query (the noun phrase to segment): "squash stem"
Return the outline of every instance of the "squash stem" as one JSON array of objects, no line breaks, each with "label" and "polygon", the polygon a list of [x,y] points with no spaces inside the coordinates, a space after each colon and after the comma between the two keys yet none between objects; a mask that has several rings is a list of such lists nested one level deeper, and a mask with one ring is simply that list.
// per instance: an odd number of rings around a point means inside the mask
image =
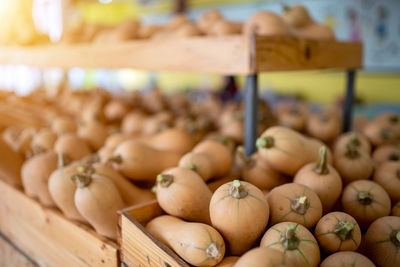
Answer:
[{"label": "squash stem", "polygon": [[389,122],[393,124],[395,124],[399,122],[400,120],[399,115],[395,114],[392,114],[389,118]]},{"label": "squash stem", "polygon": [[248,194],[248,192],[243,186],[240,182],[239,180],[234,180],[229,190],[230,195],[235,198],[238,199],[245,198]]},{"label": "squash stem", "polygon": [[361,145],[360,141],[357,136],[355,132],[352,132],[350,136],[348,144],[350,144],[356,147],[360,146]]},{"label": "squash stem", "polygon": [[240,160],[246,164],[249,164],[251,161],[251,159],[245,155],[244,147],[242,146],[238,146],[236,152],[237,150],[237,155],[239,156]]},{"label": "squash stem", "polygon": [[263,138],[259,138],[256,140],[256,144],[257,148],[270,148],[274,146],[274,138],[271,136],[267,136]]},{"label": "squash stem", "polygon": [[169,187],[169,186],[173,181],[173,175],[167,174],[159,174],[156,179],[157,182],[160,186],[165,188]]},{"label": "squash stem", "polygon": [[107,160],[107,162],[112,163],[114,163],[121,164],[122,162],[123,161],[121,156],[119,155],[112,157]]},{"label": "squash stem", "polygon": [[390,235],[390,239],[395,246],[400,247],[400,230],[393,230]]},{"label": "squash stem", "polygon": [[371,204],[373,200],[373,196],[369,193],[371,192],[365,191],[360,191],[358,194],[358,201],[363,205],[369,205]]},{"label": "squash stem", "polygon": [[81,174],[75,174],[71,175],[71,180],[77,183],[78,188],[84,188],[88,186],[92,181],[91,175]]},{"label": "squash stem", "polygon": [[188,168],[188,169],[192,170],[196,172],[197,168],[197,166],[195,164],[191,163],[189,163]]},{"label": "squash stem", "polygon": [[307,196],[299,196],[301,197],[297,197],[291,200],[291,209],[296,213],[304,215],[307,211],[310,205],[309,198],[308,200]]},{"label": "squash stem", "polygon": [[351,238],[353,234],[353,230],[355,225],[353,223],[349,222],[340,221],[335,227],[336,228],[332,231],[343,241],[347,240]]},{"label": "squash stem", "polygon": [[207,258],[210,259],[218,260],[222,255],[221,254],[221,247],[217,244],[213,242],[207,247],[206,252]]},{"label": "squash stem", "polygon": [[320,175],[324,175],[329,173],[329,170],[327,164],[328,164],[327,159],[327,151],[328,151],[326,146],[322,146],[319,151],[319,155],[318,160],[314,169],[314,172],[318,173]]},{"label": "squash stem", "polygon": [[296,231],[294,226],[292,224],[288,224],[287,229],[283,232],[281,234],[280,243],[286,248],[284,249],[293,250],[297,249],[300,242],[299,238],[296,235],[295,231]]},{"label": "squash stem", "polygon": [[360,157],[360,154],[356,146],[351,144],[352,143],[348,143],[347,146],[346,144],[347,150],[345,155],[348,157],[353,159],[356,158]]}]

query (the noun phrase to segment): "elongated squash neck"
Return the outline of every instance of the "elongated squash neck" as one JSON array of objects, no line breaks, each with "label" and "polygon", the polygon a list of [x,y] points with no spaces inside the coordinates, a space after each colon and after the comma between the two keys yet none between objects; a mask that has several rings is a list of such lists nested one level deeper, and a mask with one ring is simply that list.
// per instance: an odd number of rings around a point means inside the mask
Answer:
[{"label": "elongated squash neck", "polygon": [[271,136],[265,136],[267,137],[259,138],[256,141],[256,146],[259,148],[270,148],[274,146],[274,138]]},{"label": "elongated squash neck", "polygon": [[310,206],[310,204],[309,199],[305,196],[299,196],[301,197],[297,197],[291,200],[291,209],[296,213],[304,215],[307,211]]},{"label": "elongated squash neck", "polygon": [[356,146],[352,145],[349,142],[347,145],[346,157],[353,159],[361,157],[360,156],[360,154]]},{"label": "elongated squash neck", "polygon": [[318,173],[320,175],[324,175],[329,174],[328,164],[327,159],[327,148],[326,146],[322,146],[319,151],[319,156],[318,160],[314,169],[314,172]]},{"label": "elongated squash neck", "polygon": [[161,187],[166,188],[170,186],[170,184],[172,184],[174,179],[173,175],[167,174],[159,174],[156,179],[157,182]]},{"label": "elongated squash neck", "polygon": [[353,234],[353,230],[355,225],[353,223],[344,221],[340,221],[335,227],[333,231],[342,241],[344,241],[352,238]]},{"label": "elongated squash neck", "polygon": [[393,230],[390,235],[390,239],[393,244],[399,248],[400,248],[400,230]]},{"label": "elongated squash neck", "polygon": [[288,250],[295,250],[298,248],[300,241],[295,232],[296,232],[296,228],[292,224],[288,224],[287,229],[281,233],[280,243]]},{"label": "elongated squash neck", "polygon": [[243,186],[240,182],[239,180],[234,180],[229,190],[230,195],[235,198],[237,199],[241,199],[247,197],[248,193],[248,192]]},{"label": "elongated squash neck", "polygon": [[360,191],[358,194],[358,201],[363,205],[370,205],[373,201],[373,196],[369,193],[371,192],[365,191]]},{"label": "elongated squash neck", "polygon": [[217,244],[213,242],[208,246],[206,250],[206,254],[208,259],[218,260],[222,256],[221,253],[221,249],[220,245]]}]

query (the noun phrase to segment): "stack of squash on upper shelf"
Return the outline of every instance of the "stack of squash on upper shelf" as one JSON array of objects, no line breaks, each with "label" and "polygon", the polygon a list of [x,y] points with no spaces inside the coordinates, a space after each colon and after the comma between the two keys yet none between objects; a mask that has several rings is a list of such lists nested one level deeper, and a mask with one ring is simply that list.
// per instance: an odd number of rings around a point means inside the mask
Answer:
[{"label": "stack of squash on upper shelf", "polygon": [[[67,91],[50,97],[39,91],[23,99],[32,106],[46,104],[46,112],[37,111],[36,117],[46,117],[50,113],[56,115],[46,124],[38,127],[24,123],[8,125],[4,121],[0,149],[0,177],[7,178],[8,182],[22,185],[26,194],[37,199],[45,206],[59,208],[67,218],[89,224],[100,234],[112,239],[116,238],[117,210],[156,199],[165,214],[150,221],[145,227],[150,233],[173,250],[191,266],[339,266],[400,266],[400,115],[392,113],[383,113],[370,120],[357,120],[354,132],[341,134],[341,113],[339,107],[325,107],[314,113],[306,103],[297,101],[274,103],[273,110],[262,100],[259,105],[257,152],[249,156],[245,155],[243,148],[243,105],[233,101],[223,103],[217,98],[203,93],[194,97],[190,94],[162,95],[159,90],[125,92],[115,96],[102,90],[82,91]],[[15,107],[9,112],[23,112],[24,106],[15,104],[15,95],[2,95],[0,102]]]},{"label": "stack of squash on upper shelf", "polygon": [[209,10],[204,12],[196,21],[192,21],[184,15],[176,15],[170,21],[163,25],[143,25],[137,20],[133,19],[124,21],[115,26],[109,26],[97,24],[82,24],[74,28],[66,29],[63,36],[61,43],[79,43],[90,42],[102,44],[120,42],[129,40],[146,39],[154,39],[159,40],[190,37],[197,36],[217,36],[236,35],[243,34],[248,35],[254,33],[258,35],[270,36],[294,37],[319,40],[335,40],[335,35],[332,29],[325,25],[315,22],[305,7],[300,5],[295,5],[291,7],[285,7],[282,15],[277,14],[269,11],[261,11],[254,14],[244,23],[236,21],[230,21],[223,16],[218,10]]}]

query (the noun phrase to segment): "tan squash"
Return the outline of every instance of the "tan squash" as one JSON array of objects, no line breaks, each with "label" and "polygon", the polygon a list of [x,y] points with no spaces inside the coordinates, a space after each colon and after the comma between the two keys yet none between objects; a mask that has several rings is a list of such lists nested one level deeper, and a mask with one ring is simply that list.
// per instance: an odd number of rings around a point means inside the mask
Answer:
[{"label": "tan squash", "polygon": [[149,222],[146,226],[146,228],[152,235],[172,249],[182,258],[192,266],[214,266],[222,260],[225,254],[225,245],[222,236],[212,227],[206,224],[193,222],[186,222],[177,218],[172,216],[165,215],[157,217]]},{"label": "tan squash", "polygon": [[324,142],[329,143],[338,137],[341,132],[341,121],[338,115],[325,111],[318,114],[312,114],[307,120],[306,128],[308,133],[311,136],[320,140]]},{"label": "tan squash", "polygon": [[366,228],[375,220],[379,218],[390,214],[391,204],[389,196],[383,188],[378,184],[374,182],[366,180],[362,180],[358,181],[355,181],[347,185],[344,189],[341,200],[343,211],[349,214],[355,218],[359,224],[361,228]]},{"label": "tan squash", "polygon": [[397,137],[395,131],[392,127],[388,126],[387,125],[380,122],[370,122],[364,127],[363,132],[363,133],[368,139],[373,146],[378,146],[380,145],[393,143],[395,142]]},{"label": "tan squash", "polygon": [[109,135],[105,141],[105,142],[104,146],[106,147],[115,149],[116,147],[125,141],[132,139],[134,139],[135,136],[131,134],[123,133],[117,133],[119,132]]},{"label": "tan squash", "polygon": [[373,260],[376,265],[384,267],[391,267],[400,265],[400,217],[391,216],[387,216],[378,219],[371,224],[365,236],[366,240],[366,251],[368,256]]},{"label": "tan squash", "polygon": [[231,255],[241,255],[253,246],[265,229],[267,225],[269,216],[269,207],[262,191],[249,183],[235,180],[219,187],[213,194],[210,204],[210,215],[212,224],[223,236]]},{"label": "tan squash", "polygon": [[195,172],[185,168],[177,167],[165,171],[157,176],[157,185],[156,194],[158,202],[162,209],[171,215],[179,217],[189,221],[196,221],[210,224],[210,220],[209,207],[212,194],[211,192],[200,176]]},{"label": "tan squash", "polygon": [[385,189],[385,190],[389,195],[393,203],[400,201],[400,162],[389,162],[391,161],[380,164],[374,173],[373,180]]},{"label": "tan squash", "polygon": [[12,185],[22,185],[21,176],[21,168],[23,164],[23,159],[22,155],[13,150],[1,137],[0,140],[0,179]]},{"label": "tan squash", "polygon": [[213,24],[209,34],[211,35],[218,36],[233,35],[240,34],[241,32],[241,25],[240,27],[237,23],[229,21],[222,19],[220,19]]},{"label": "tan squash", "polygon": [[68,166],[62,167],[62,166],[53,172],[51,174],[48,181],[48,189],[51,196],[55,204],[63,213],[67,218],[84,222],[87,222],[85,218],[80,214],[75,205],[74,201],[74,197],[76,189],[76,184],[72,180],[70,176],[78,172],[77,167],[81,166],[80,162],[74,162]]},{"label": "tan squash", "polygon": [[369,155],[371,154],[371,145],[367,139],[362,135],[358,133],[354,132],[351,132],[340,135],[338,138],[335,142],[333,150],[335,155],[345,153],[346,150],[347,152],[347,145],[350,144],[355,147],[359,150],[364,152]]},{"label": "tan squash", "polygon": [[170,128],[152,136],[144,137],[139,139],[139,141],[149,146],[159,150],[166,151],[172,151],[183,154],[188,152],[195,146],[195,141],[191,135],[187,131],[180,129],[174,128]]},{"label": "tan squash", "polygon": [[284,253],[284,263],[289,262],[295,266],[304,266],[317,267],[320,261],[320,251],[317,242],[312,234],[308,229],[301,225],[293,222],[284,222],[274,225],[268,229],[261,240],[260,246],[275,249]]},{"label": "tan squash", "polygon": [[228,256],[224,258],[219,264],[215,265],[215,267],[234,267],[235,263],[238,261],[239,257],[235,256]]},{"label": "tan squash", "polygon": [[76,132],[77,128],[77,124],[74,119],[73,119],[70,117],[57,117],[52,121],[51,126],[52,131],[60,135],[67,133],[72,133]]},{"label": "tan squash", "polygon": [[74,133],[68,133],[61,135],[57,140],[54,145],[54,151],[57,153],[61,154],[66,157],[69,161],[79,160],[91,154],[91,150],[87,142],[82,139],[79,137]]},{"label": "tan squash", "polygon": [[278,119],[278,123],[279,125],[287,127],[297,131],[300,132],[304,131],[306,127],[307,119],[307,113],[306,113],[302,110],[300,106],[296,105],[293,105],[288,111],[281,113],[277,113]]},{"label": "tan squash", "polygon": [[222,14],[217,10],[215,9],[210,9],[206,11],[199,17],[199,18],[196,23],[200,30],[205,33],[210,33],[212,28],[214,24],[220,20],[224,19],[223,18]]},{"label": "tan squash", "polygon": [[[257,140],[258,153],[275,170],[288,175],[294,176],[301,167],[310,162],[315,162],[318,158],[321,142],[317,141],[318,140],[308,138],[303,135],[288,128],[279,126],[275,126],[267,129]],[[328,156],[328,163],[329,161],[329,154]]]},{"label": "tan squash", "polygon": [[339,251],[355,251],[359,247],[361,240],[361,231],[358,225],[356,220],[351,216],[345,213],[341,212],[333,212],[327,214],[320,219],[316,226],[315,231],[315,235],[318,240],[318,242],[323,250],[329,253],[333,253]]},{"label": "tan squash", "polygon": [[150,190],[142,189],[138,187],[131,183],[128,179],[124,177],[115,170],[110,164],[104,163],[95,163],[88,166],[82,166],[85,172],[90,172],[111,179],[117,188],[125,204],[128,206],[136,205],[142,203],[155,199],[155,196]]},{"label": "tan squash", "polygon": [[299,223],[308,228],[312,228],[322,216],[322,204],[317,194],[308,187],[304,185],[293,183],[289,183],[274,188],[268,194],[267,198],[270,209],[270,216],[271,224],[274,224],[287,221]]},{"label": "tan squash", "polygon": [[191,23],[185,23],[183,24],[173,31],[172,36],[176,38],[185,37],[183,38],[197,36],[203,35],[200,29],[195,25]]},{"label": "tan squash", "polygon": [[49,129],[43,129],[34,135],[30,145],[32,149],[33,153],[38,153],[50,150],[52,150],[57,139],[57,134],[51,130]]},{"label": "tan squash", "polygon": [[250,35],[254,33],[254,34],[266,36],[287,36],[291,35],[291,29],[289,25],[278,15],[272,12],[268,11],[259,11],[251,16],[246,22],[243,30],[246,35]]},{"label": "tan squash", "polygon": [[231,182],[237,179],[238,178],[236,178],[229,176],[224,178],[214,179],[212,180],[207,182],[207,185],[210,190],[214,193],[219,187],[226,183]]},{"label": "tan squash", "polygon": [[374,122],[377,122],[392,128],[397,138],[400,138],[400,115],[395,113],[390,112],[386,112],[379,115],[374,118]]},{"label": "tan squash", "polygon": [[315,23],[306,27],[297,29],[296,30],[297,35],[303,38],[315,40],[325,40],[330,41],[335,40],[335,34],[332,28],[326,25]]},{"label": "tan squash", "polygon": [[113,163],[114,168],[119,171],[124,175],[132,180],[155,181],[157,175],[166,169],[177,165],[182,154],[174,152],[157,150],[138,142],[134,140],[129,140],[122,143],[115,149],[113,158],[110,159]]},{"label": "tan squash", "polygon": [[336,170],[327,162],[327,151],[328,151],[326,146],[322,146],[320,150],[320,155],[316,163],[310,163],[302,167],[296,174],[293,180],[294,183],[302,184],[308,187],[314,191],[318,196],[321,201],[323,209],[325,213],[331,210],[339,198],[341,194],[342,190],[342,180],[340,176]]},{"label": "tan squash", "polygon": [[233,163],[233,156],[228,147],[224,145],[217,141],[211,140],[204,140],[195,146],[193,150],[189,153],[183,156],[179,162],[179,166],[191,169],[199,173],[202,178],[206,181],[213,177],[214,178],[223,177],[229,173]]},{"label": "tan squash", "polygon": [[385,144],[384,145],[378,146],[374,151],[372,155],[372,158],[377,165],[381,164],[387,161],[400,162],[400,147],[399,145]]},{"label": "tan squash", "polygon": [[360,180],[368,179],[372,174],[374,169],[374,165],[372,160],[370,156],[364,152],[358,149],[354,146],[348,143],[346,151],[335,155],[334,160],[334,166],[341,176],[345,185],[353,181]]},{"label": "tan squash", "polygon": [[342,266],[363,267],[375,267],[375,264],[369,259],[365,256],[359,253],[351,251],[342,251],[330,255],[321,263],[320,267],[333,267]]},{"label": "tan squash", "polygon": [[235,265],[235,267],[278,267],[276,266],[296,267],[291,262],[285,259],[284,253],[276,249],[265,247],[258,247],[253,249],[252,249],[247,252],[242,256],[240,258]]},{"label": "tan squash", "polygon": [[129,112],[129,108],[123,101],[116,99],[114,99],[110,101],[104,106],[104,113],[105,117],[108,122],[117,122],[123,119],[125,115]]},{"label": "tan squash", "polygon": [[241,170],[241,176],[243,180],[252,184],[256,186],[260,189],[265,190],[265,189],[270,190],[275,187],[285,183],[289,183],[289,179],[278,172],[272,169],[264,159],[257,154],[255,154],[246,160],[244,165]]},{"label": "tan squash", "polygon": [[77,183],[77,188],[75,192],[74,199],[75,205],[80,214],[91,224],[98,233],[107,237],[115,240],[117,236],[117,211],[125,207],[125,205],[117,188],[111,179],[101,175],[86,173],[79,173],[72,175],[71,179]]},{"label": "tan squash", "polygon": [[99,156],[99,160],[104,163],[108,161],[109,161],[109,159],[113,157],[114,152],[115,148],[105,146],[98,150],[96,154]]},{"label": "tan squash", "polygon": [[395,216],[400,217],[400,201],[396,203],[393,207],[391,213],[392,216]]},{"label": "tan squash", "polygon": [[124,117],[121,124],[121,131],[126,134],[135,135],[141,134],[142,133],[142,129],[145,122],[148,117],[142,112],[136,111],[132,111],[124,116]]},{"label": "tan squash", "polygon": [[284,6],[284,12],[282,15],[282,19],[287,23],[292,26],[296,28],[301,28],[306,27],[314,23],[314,22],[309,13],[306,7],[302,5],[294,5],[292,6]]},{"label": "tan squash", "polygon": [[87,123],[83,125],[78,128],[78,136],[87,142],[90,146],[93,151],[97,151],[98,150],[103,146],[108,135],[108,131],[105,125],[99,122],[90,122],[92,123]]},{"label": "tan squash", "polygon": [[42,204],[46,206],[56,206],[49,192],[48,185],[48,181],[50,176],[53,171],[57,169],[58,163],[58,158],[57,154],[52,151],[47,152],[36,155],[24,162],[21,171],[21,176],[24,189],[26,194],[31,197],[37,197]]}]

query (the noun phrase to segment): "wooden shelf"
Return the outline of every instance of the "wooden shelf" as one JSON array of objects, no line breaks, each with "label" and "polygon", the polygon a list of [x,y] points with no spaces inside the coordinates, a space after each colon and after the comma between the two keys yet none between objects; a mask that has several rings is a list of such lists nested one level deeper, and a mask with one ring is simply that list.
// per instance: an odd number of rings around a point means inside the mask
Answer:
[{"label": "wooden shelf", "polygon": [[90,68],[130,68],[155,71],[179,71],[202,72],[225,74],[248,74],[257,72],[320,69],[356,69],[362,67],[362,43],[356,43],[329,41],[318,41],[290,38],[257,36],[252,39],[241,36],[227,36],[223,37],[199,37],[180,39],[134,41],[116,44],[92,44],[58,45],[35,47],[0,47],[0,64],[23,64],[40,67],[50,67],[71,68],[75,67]]}]

